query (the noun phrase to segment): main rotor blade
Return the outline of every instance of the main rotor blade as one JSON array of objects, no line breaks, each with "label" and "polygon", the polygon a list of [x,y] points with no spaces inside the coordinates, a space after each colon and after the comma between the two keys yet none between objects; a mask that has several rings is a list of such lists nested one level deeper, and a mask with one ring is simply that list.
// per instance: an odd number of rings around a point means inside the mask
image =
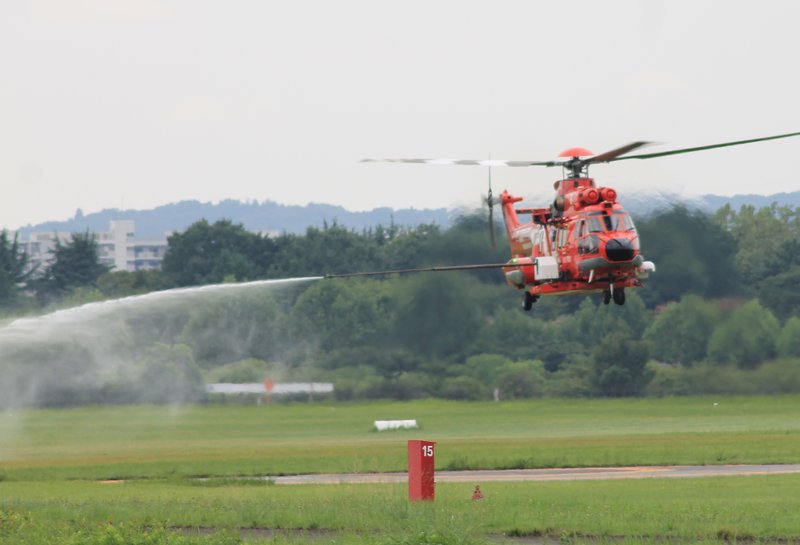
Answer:
[{"label": "main rotor blade", "polygon": [[563,161],[526,161],[504,160],[482,160],[460,159],[435,159],[413,158],[401,158],[397,159],[362,159],[361,162],[388,162],[405,163],[426,164],[449,165],[486,166],[486,167],[501,166],[515,167],[538,166],[545,166],[549,167],[562,165]]},{"label": "main rotor blade", "polygon": [[334,278],[340,278],[364,276],[373,276],[393,274],[399,274],[427,272],[458,271],[484,269],[499,268],[513,266],[507,263],[499,263],[497,264],[480,264],[468,265],[446,266],[424,268],[408,269],[403,269],[383,271],[363,272],[335,274],[329,274],[324,276],[325,279]]},{"label": "main rotor blade", "polygon": [[740,145],[764,141],[786,138],[800,135],[800,132],[794,132],[785,134],[752,139],[729,142],[717,144],[679,149],[653,153],[627,156],[610,159],[606,162],[633,159],[645,159],[699,151],[717,148]]},{"label": "main rotor blade", "polygon": [[637,141],[621,147],[596,155],[584,160],[584,163],[588,164],[608,162],[635,149],[652,144],[651,142]]}]

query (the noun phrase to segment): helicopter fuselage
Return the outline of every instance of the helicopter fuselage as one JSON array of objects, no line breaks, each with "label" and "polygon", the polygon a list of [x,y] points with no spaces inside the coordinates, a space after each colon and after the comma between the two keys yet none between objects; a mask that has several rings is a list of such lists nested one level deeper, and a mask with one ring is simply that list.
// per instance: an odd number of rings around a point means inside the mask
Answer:
[{"label": "helicopter fuselage", "polygon": [[[527,292],[534,301],[538,296],[599,292],[612,292],[629,287],[642,287],[641,279],[656,268],[651,262],[646,262],[641,254],[638,233],[630,216],[617,201],[617,191],[608,187],[596,187],[593,179],[584,177],[556,181],[556,197],[550,208],[516,208],[515,204],[523,200],[504,191],[500,197],[506,229],[511,249],[511,258],[504,270],[507,282],[513,287]],[[528,215],[532,218],[527,222],[520,221],[520,215]]]}]

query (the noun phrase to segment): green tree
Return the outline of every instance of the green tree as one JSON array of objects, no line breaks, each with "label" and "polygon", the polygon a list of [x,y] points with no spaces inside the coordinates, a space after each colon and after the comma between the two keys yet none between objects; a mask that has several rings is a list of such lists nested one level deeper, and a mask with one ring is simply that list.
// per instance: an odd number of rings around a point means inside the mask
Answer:
[{"label": "green tree", "polygon": [[531,360],[524,360],[515,362],[510,362],[499,368],[496,373],[495,384],[499,390],[502,398],[515,399],[523,399],[541,396],[545,373],[543,362]]},{"label": "green tree", "polygon": [[324,350],[316,355],[315,360],[318,366],[330,370],[352,367],[362,365],[368,365],[383,377],[387,379],[394,379],[405,373],[416,371],[420,364],[420,358],[416,355],[402,349],[368,345],[369,344],[357,344],[350,347],[343,347],[328,351]]},{"label": "green tree", "polygon": [[782,242],[775,253],[766,256],[766,261],[763,265],[763,275],[759,280],[755,290],[759,300],[781,319],[785,319],[792,315],[800,315],[800,232],[793,230],[788,239]]},{"label": "green tree", "polygon": [[[467,214],[458,217],[451,228],[444,232],[439,236],[431,237],[420,257],[425,264],[451,265],[464,264],[500,263],[508,260],[509,251],[506,239],[500,235],[497,239],[497,248],[492,248],[489,242],[489,225],[483,211],[475,213]],[[487,283],[504,284],[505,280],[503,274],[499,270],[488,269],[480,271],[474,271],[473,276]]]},{"label": "green tree", "polygon": [[279,323],[282,314],[270,292],[263,292],[233,295],[221,294],[216,298],[195,306],[191,311],[189,320],[180,336],[181,342],[191,347],[196,361],[203,367],[210,367],[251,358],[270,360],[276,350],[280,337]]},{"label": "green tree", "polygon": [[513,359],[522,359],[533,358],[542,360],[549,371],[557,369],[569,350],[556,336],[556,328],[550,323],[535,317],[525,315],[515,304],[515,308],[499,308],[480,329],[473,347],[473,352],[500,355]]},{"label": "green tree", "polygon": [[776,346],[778,355],[786,357],[800,357],[800,317],[794,316],[786,321],[776,341]]},{"label": "green tree", "polygon": [[45,300],[62,297],[69,292],[78,288],[95,288],[100,276],[108,271],[109,267],[100,262],[97,240],[94,234],[87,231],[83,233],[73,233],[68,243],[61,243],[57,238],[52,257],[44,271],[43,275],[36,283],[37,293],[41,299]]},{"label": "green tree", "polygon": [[570,343],[573,350],[577,346],[589,353],[603,338],[620,333],[632,339],[639,339],[652,319],[651,314],[647,309],[638,293],[632,290],[628,290],[627,301],[623,307],[615,305],[604,305],[588,297],[581,303],[577,311],[570,317],[558,323],[558,335],[562,343]]},{"label": "green tree", "polygon": [[20,292],[19,285],[29,278],[33,271],[28,265],[28,256],[20,247],[16,233],[14,235],[13,239],[10,239],[7,231],[3,230],[0,234],[0,305],[5,305],[14,302]]},{"label": "green tree", "polygon": [[276,258],[269,269],[269,276],[274,277],[316,276],[324,274],[379,270],[384,268],[381,261],[381,253],[376,239],[368,233],[361,235],[335,223],[321,229],[314,227],[308,228],[304,236],[284,235],[276,239]]},{"label": "green tree", "polygon": [[708,349],[708,356],[710,361],[720,364],[734,364],[740,368],[751,369],[758,366],[775,355],[776,341],[780,328],[778,321],[770,311],[761,306],[758,300],[753,300],[735,309],[731,314],[713,333],[710,339]]},{"label": "green tree", "polygon": [[695,295],[686,295],[677,303],[671,303],[659,313],[644,335],[651,344],[653,357],[662,362],[691,365],[702,360],[706,357],[709,339],[720,320],[721,313],[717,304],[706,301]]},{"label": "green tree", "polygon": [[397,305],[394,323],[397,339],[403,348],[426,357],[454,359],[464,355],[468,346],[477,335],[483,320],[483,315],[479,291],[481,286],[479,282],[469,275],[455,273],[451,274],[429,274],[421,275],[398,282],[394,295]]},{"label": "green tree", "polygon": [[736,213],[729,204],[724,206],[715,214],[715,221],[730,232],[735,238],[737,245],[735,260],[745,284],[750,286],[758,284],[762,279],[770,274],[774,256],[780,253],[781,246],[787,241],[800,237],[800,212],[795,208],[787,206],[778,206],[774,202],[771,206],[758,209],[750,205],[744,205]]},{"label": "green tree", "polygon": [[133,272],[129,271],[113,271],[102,274],[97,280],[97,287],[105,296],[114,298],[125,297],[160,290],[165,288],[161,270],[138,270]]},{"label": "green tree", "polygon": [[594,365],[590,355],[577,353],[571,353],[564,361],[557,370],[549,376],[543,385],[543,391],[545,395],[555,397],[588,397],[597,394],[597,389],[593,382],[594,376]]},{"label": "green tree", "polygon": [[763,279],[759,284],[756,290],[759,300],[779,318],[785,319],[790,316],[800,314],[800,264],[796,264],[781,272]]},{"label": "green tree", "polygon": [[715,219],[735,237],[737,244],[735,259],[746,284],[762,303],[780,318],[784,319],[797,313],[800,308],[800,208],[774,205],[757,209],[752,206],[742,206],[738,212],[734,211],[730,205],[726,205],[717,212]]},{"label": "green tree", "polygon": [[431,264],[430,258],[432,253],[430,249],[442,235],[442,231],[437,225],[425,224],[410,229],[402,230],[395,228],[391,229],[391,234],[381,246],[382,256],[382,268],[389,269],[399,269],[412,268]]},{"label": "green tree", "polygon": [[631,332],[634,339],[640,339],[653,320],[653,313],[647,308],[642,296],[643,292],[648,288],[643,289],[626,290],[626,301],[625,305],[621,307],[613,304],[605,305],[598,305],[598,313],[602,321],[609,321],[614,317],[624,322]]},{"label": "green tree", "polygon": [[384,348],[390,345],[391,300],[387,290],[388,284],[376,280],[366,279],[323,280],[311,286],[300,295],[291,312],[291,323],[290,334],[292,342],[315,345],[325,351],[363,346],[380,347]]},{"label": "green tree", "polygon": [[614,332],[602,338],[591,353],[594,364],[593,381],[600,395],[614,397],[640,395],[653,376],[652,372],[646,366],[649,350],[646,342],[633,340],[626,334],[619,332]]},{"label": "green tree", "polygon": [[676,207],[666,212],[638,222],[637,226],[641,237],[642,251],[646,258],[656,263],[657,273],[649,280],[641,295],[650,307],[676,300],[689,293],[711,298],[736,294],[740,289],[738,270],[733,257],[737,251],[734,236],[709,216],[698,211],[691,211],[684,207]]},{"label": "green tree", "polygon": [[168,237],[168,248],[162,264],[162,271],[168,283],[174,286],[189,286],[216,283],[221,283],[228,278],[243,281],[253,280],[264,277],[275,253],[275,243],[270,238],[249,232],[240,224],[234,224],[229,220],[221,220],[210,225],[206,219],[195,223],[182,233],[176,233]]},{"label": "green tree", "polygon": [[768,255],[764,264],[764,277],[768,278],[784,272],[794,266],[800,265],[800,233],[793,233],[787,239],[782,242],[775,252]]},{"label": "green tree", "polygon": [[478,379],[481,383],[488,387],[490,385],[495,385],[498,370],[512,363],[508,358],[498,354],[478,354],[467,357],[464,366],[464,371],[474,378]]}]

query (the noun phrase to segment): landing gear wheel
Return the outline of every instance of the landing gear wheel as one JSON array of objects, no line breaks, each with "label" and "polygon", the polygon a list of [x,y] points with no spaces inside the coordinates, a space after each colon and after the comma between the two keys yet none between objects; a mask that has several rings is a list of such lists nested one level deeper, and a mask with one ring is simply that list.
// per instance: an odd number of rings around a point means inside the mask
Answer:
[{"label": "landing gear wheel", "polygon": [[523,309],[526,311],[530,311],[533,305],[538,298],[534,296],[529,292],[525,292],[523,302]]},{"label": "landing gear wheel", "polygon": [[612,297],[611,291],[609,289],[605,289],[603,293],[603,304],[607,306],[610,302]]},{"label": "landing gear wheel", "polygon": [[625,303],[625,292],[623,288],[622,288],[615,290],[613,293],[613,299],[615,304],[620,305],[624,305]]}]

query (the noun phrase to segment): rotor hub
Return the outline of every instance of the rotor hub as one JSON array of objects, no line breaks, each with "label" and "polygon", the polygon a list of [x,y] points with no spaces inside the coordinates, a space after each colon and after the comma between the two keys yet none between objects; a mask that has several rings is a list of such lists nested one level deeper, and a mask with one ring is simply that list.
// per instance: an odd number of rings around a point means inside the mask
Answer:
[{"label": "rotor hub", "polygon": [[563,151],[557,156],[562,157],[573,157],[571,158],[586,157],[592,156],[595,154],[589,150],[585,148],[579,147],[574,147]]}]

